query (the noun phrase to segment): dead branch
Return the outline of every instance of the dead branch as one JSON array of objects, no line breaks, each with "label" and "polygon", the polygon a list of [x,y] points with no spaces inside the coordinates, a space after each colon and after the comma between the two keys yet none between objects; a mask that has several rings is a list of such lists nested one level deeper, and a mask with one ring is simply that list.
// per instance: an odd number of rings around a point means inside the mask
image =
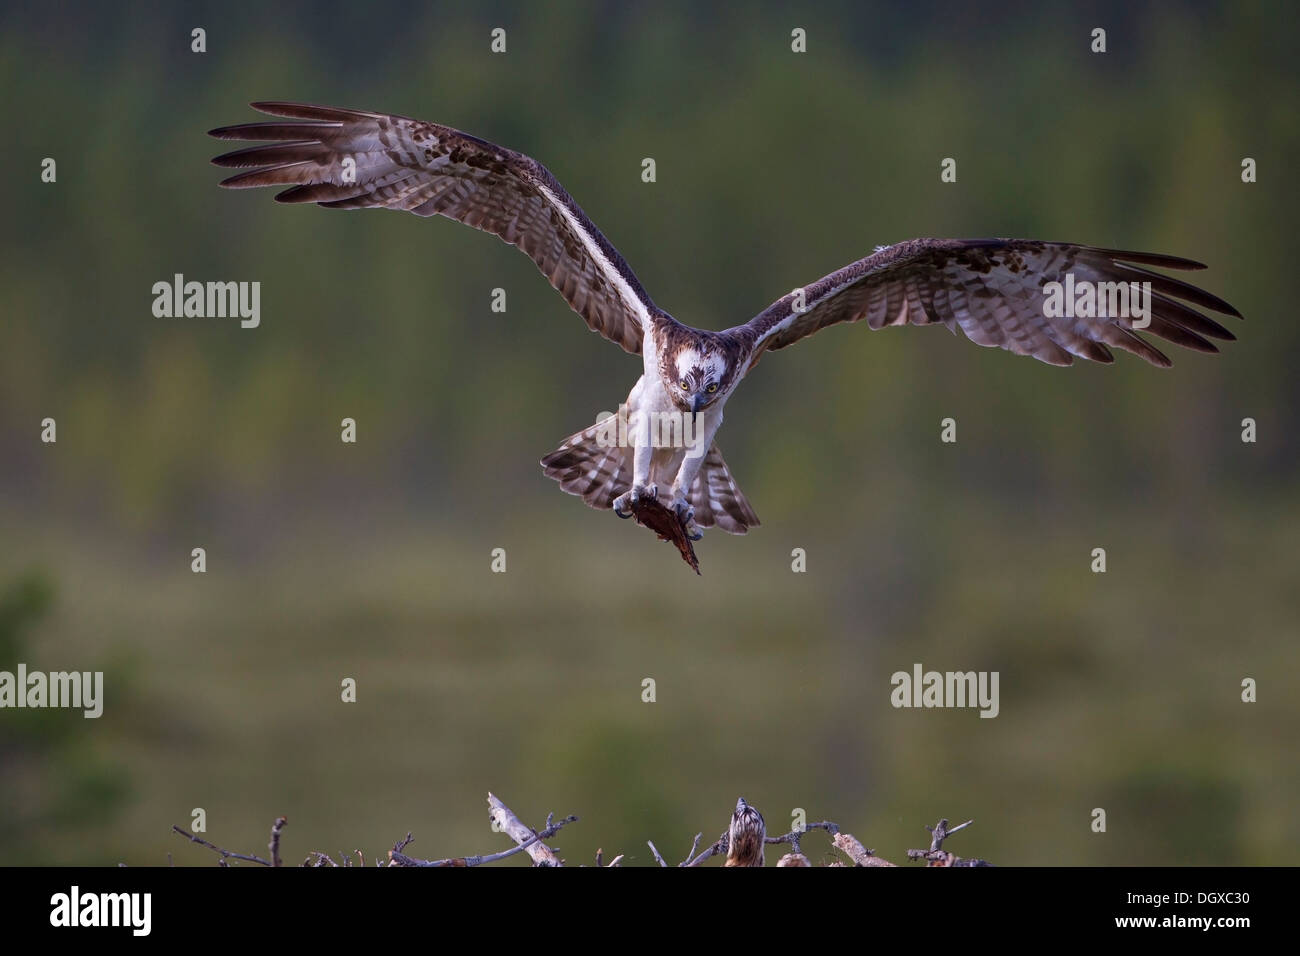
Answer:
[{"label": "dead branch", "polygon": [[492,854],[485,855],[435,860],[425,860],[409,857],[395,849],[389,853],[390,865],[399,866],[438,867],[468,867],[482,865],[504,859],[522,852],[543,838],[543,834],[536,834],[523,843],[509,849]]},{"label": "dead branch", "polygon": [[942,849],[943,842],[953,834],[971,825],[972,819],[958,826],[949,828],[947,819],[941,819],[935,827],[925,826],[933,834],[929,850],[911,849],[907,851],[908,859],[913,860],[925,859],[928,867],[960,867],[993,866],[986,861],[975,859],[964,859]]},{"label": "dead branch", "polygon": [[652,841],[646,841],[651,850],[654,857],[659,864],[660,867],[666,868],[667,864],[660,853],[657,849]]},{"label": "dead branch", "polygon": [[241,860],[271,867],[271,862],[256,856],[242,854],[227,850],[194,835],[174,824],[172,830],[195,843],[217,852],[221,856],[218,865],[227,866],[226,859],[233,859]]},{"label": "dead branch", "polygon": [[271,855],[271,866],[276,867],[281,867],[281,859],[279,853],[279,848],[282,830],[287,823],[287,817],[281,816],[274,821],[271,831],[271,838],[268,845]]},{"label": "dead branch", "polygon": [[838,825],[829,821],[822,821],[813,823],[805,823],[801,829],[793,830],[789,833],[779,836],[771,836],[765,837],[764,842],[770,845],[786,843],[791,844],[793,852],[801,853],[800,841],[803,833],[813,829],[826,829],[832,836],[839,832]]},{"label": "dead branch", "polygon": [[568,823],[577,821],[577,816],[571,816],[562,821],[558,825],[553,823],[553,814],[548,815],[546,828],[540,835],[522,823],[513,812],[489,791],[488,800],[490,808],[490,817],[498,829],[506,833],[519,844],[521,848],[527,847],[527,851],[536,866],[563,866],[564,862],[556,852],[540,841],[544,838],[548,838]]},{"label": "dead branch", "polygon": [[[679,866],[684,867],[697,867],[712,856],[719,855],[726,855],[729,847],[729,835],[724,832],[717,840],[697,856],[683,861]],[[699,836],[697,835],[695,845],[698,845]],[[694,853],[694,844],[692,850]]]},{"label": "dead branch", "polygon": [[702,837],[702,832],[695,834],[691,849],[684,860],[677,865],[680,867],[685,867],[694,856],[697,850],[700,841]]},{"label": "dead branch", "polygon": [[[392,846],[385,859],[376,858],[374,865],[412,867],[475,867],[499,861],[526,852],[537,866],[564,866],[559,850],[544,843],[578,817],[572,815],[558,821],[550,813],[542,830],[529,828],[498,798],[489,792],[490,817],[496,829],[507,834],[517,845],[491,854],[430,860],[413,857],[404,852],[414,839],[411,832]],[[850,860],[853,867],[895,867],[893,863],[881,857],[832,821],[817,821],[778,836],[764,836],[765,845],[790,844],[791,851],[780,858],[776,867],[807,867],[812,865],[801,844],[811,830],[824,830],[831,838],[831,846]],[[992,866],[985,860],[961,858],[943,848],[944,841],[972,824],[973,820],[951,827],[945,818],[926,828],[932,835],[929,849],[907,850],[909,860],[924,860],[928,867]],[[231,859],[274,868],[281,866],[280,844],[287,817],[276,817],[271,829],[270,860],[225,849],[174,825],[172,831],[218,854],[217,866],[228,867]],[[698,851],[703,834],[697,833],[685,858],[676,866],[680,868],[698,867],[713,856],[727,855],[729,838],[726,832],[702,851]],[[362,850],[355,850],[355,865],[352,854],[340,853],[337,860],[323,852],[311,851],[303,862],[302,867],[347,867],[367,865]],[[600,868],[620,867],[625,855],[617,855],[605,866],[602,850],[596,850],[595,865]],[[646,842],[661,869],[669,866],[653,841]],[[847,865],[836,860],[825,865],[839,868]]]},{"label": "dead branch", "polygon": [[894,864],[877,856],[852,835],[841,831],[839,825],[829,820],[804,824],[802,828],[780,836],[765,837],[765,843],[770,845],[788,843],[792,846],[792,852],[782,857],[777,866],[811,866],[802,852],[801,842],[803,835],[812,830],[825,830],[832,838],[832,845],[850,858],[856,866],[890,867]]},{"label": "dead branch", "polygon": [[[548,815],[546,827],[538,833],[525,826],[503,802],[489,792],[490,816],[495,826],[518,842],[515,847],[492,854],[434,860],[424,860],[408,856],[403,851],[413,839],[410,833],[389,852],[389,865],[423,867],[473,867],[499,861],[521,852],[528,852],[537,866],[562,866],[563,862],[554,851],[541,842],[555,834],[564,826],[578,820],[575,815],[556,822],[553,814]],[[616,866],[622,859],[621,854],[609,865]]]},{"label": "dead branch", "polygon": [[851,834],[842,832],[834,834],[833,845],[851,859],[856,866],[893,867],[897,865],[882,858],[875,856],[873,851],[867,848]]}]

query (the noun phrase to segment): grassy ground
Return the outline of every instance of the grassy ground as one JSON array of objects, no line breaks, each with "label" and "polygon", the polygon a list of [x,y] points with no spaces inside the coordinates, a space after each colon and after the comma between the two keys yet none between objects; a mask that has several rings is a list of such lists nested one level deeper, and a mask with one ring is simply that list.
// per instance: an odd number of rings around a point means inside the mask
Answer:
[{"label": "grassy ground", "polygon": [[[476,530],[391,523],[363,542],[325,521],[312,534],[282,530],[260,556],[229,570],[217,551],[205,575],[190,574],[184,557],[163,564],[133,541],[99,542],[28,528],[25,561],[6,560],[9,576],[28,560],[48,568],[58,588],[54,613],[29,636],[30,667],[100,667],[108,673],[105,715],[85,729],[89,751],[122,775],[126,793],[117,816],[56,821],[0,850],[5,861],[162,863],[167,852],[197,863],[203,856],[166,832],[202,806],[215,841],[256,851],[274,815],[289,815],[286,848],[379,851],[410,829],[429,856],[495,851],[503,839],[488,828],[484,796],[490,788],[535,822],[550,810],[583,818],[558,840],[569,859],[586,860],[598,847],[647,863],[646,838],[679,857],[696,831],[719,832],[738,793],[782,829],[796,808],[840,822],[886,855],[924,842],[923,824],[944,815],[978,820],[956,849],[1004,863],[1284,863],[1293,820],[1298,687],[1288,638],[1297,608],[1287,553],[1295,517],[1263,510],[1216,523],[1191,553],[1139,514],[1114,515],[1084,532],[1067,519],[1052,529],[952,503],[919,541],[909,536],[905,517],[881,515],[854,538],[778,518],[746,539],[705,538],[701,580],[648,533],[560,500],[530,534],[507,539],[508,572],[491,574],[486,538]],[[916,663],[941,670],[999,670],[1001,715],[990,721],[972,711],[892,709],[889,676]],[[1082,540],[1111,542],[1109,572],[1094,576]],[[41,800],[52,770],[40,759],[27,766],[30,799]],[[796,540],[809,552],[809,573],[791,574],[787,543]],[[1260,681],[1260,703],[1239,702],[1241,678]],[[358,680],[357,703],[340,702],[342,678]],[[1096,806],[1109,816],[1105,835],[1088,829]],[[656,702],[642,702],[643,679],[655,680]]]}]

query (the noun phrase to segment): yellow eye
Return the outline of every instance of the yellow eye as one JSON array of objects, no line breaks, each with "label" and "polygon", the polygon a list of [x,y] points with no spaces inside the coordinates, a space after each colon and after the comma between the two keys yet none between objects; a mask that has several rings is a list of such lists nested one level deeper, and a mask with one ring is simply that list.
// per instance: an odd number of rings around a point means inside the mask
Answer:
[{"label": "yellow eye", "polygon": [[718,387],[716,383],[713,383],[708,386],[706,390],[708,393],[712,393],[716,392]]},{"label": "yellow eye", "polygon": [[688,390],[688,386],[687,381],[683,380],[679,382],[679,387],[683,390]]}]

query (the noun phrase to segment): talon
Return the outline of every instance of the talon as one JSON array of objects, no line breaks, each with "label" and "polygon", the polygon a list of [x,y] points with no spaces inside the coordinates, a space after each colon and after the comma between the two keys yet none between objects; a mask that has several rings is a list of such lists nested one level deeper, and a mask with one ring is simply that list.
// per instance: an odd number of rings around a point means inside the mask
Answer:
[{"label": "talon", "polygon": [[703,536],[703,532],[694,522],[695,510],[684,497],[676,500],[673,505],[673,509],[688,539],[698,542]]},{"label": "talon", "polygon": [[615,514],[622,519],[629,519],[633,517],[633,513],[628,507],[628,499],[632,493],[628,492],[615,498],[612,503],[612,507]]},{"label": "talon", "polygon": [[657,498],[657,485],[651,485],[638,487],[634,486],[629,493],[631,503],[634,507],[639,504],[643,497],[653,500]]}]

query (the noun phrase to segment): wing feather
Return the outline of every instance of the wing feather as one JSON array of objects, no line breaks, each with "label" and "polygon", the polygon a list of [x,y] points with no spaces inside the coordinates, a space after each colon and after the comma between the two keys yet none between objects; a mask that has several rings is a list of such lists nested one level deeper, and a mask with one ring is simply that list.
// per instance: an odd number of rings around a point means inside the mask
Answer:
[{"label": "wing feather", "polygon": [[[1169,367],[1170,359],[1136,333],[1140,330],[1194,351],[1217,352],[1210,339],[1234,340],[1233,334],[1192,305],[1240,318],[1240,313],[1224,300],[1191,284],[1150,270],[1144,266],[1188,270],[1205,268],[1201,263],[1179,257],[1030,240],[998,239],[969,240],[917,239],[891,246],[828,275],[802,290],[802,309],[798,290],[783,297],[747,324],[731,331],[749,340],[756,356],[764,350],[784,348],[832,324],[865,320],[869,326],[942,324],[980,345],[1000,348],[1056,365],[1071,365],[1076,357],[1106,363],[1113,362],[1112,347],[1126,350],[1157,366]],[[1076,284],[1150,282],[1151,298],[1149,324],[1135,330],[1133,317],[1104,315],[1071,317],[1048,315],[1045,284],[1064,281],[1071,274]]]},{"label": "wing feather", "polygon": [[215,165],[245,170],[221,182],[227,188],[288,186],[274,197],[282,203],[313,202],[329,208],[348,209],[377,207],[404,210],[423,216],[441,215],[493,234],[524,251],[590,328],[634,354],[639,353],[645,332],[658,310],[621,256],[544,166],[531,158],[447,127],[394,115],[284,102],[259,102],[251,105],[264,113],[305,122],[252,123],[214,129],[209,134],[219,139],[272,142],[229,152],[213,159]]}]

